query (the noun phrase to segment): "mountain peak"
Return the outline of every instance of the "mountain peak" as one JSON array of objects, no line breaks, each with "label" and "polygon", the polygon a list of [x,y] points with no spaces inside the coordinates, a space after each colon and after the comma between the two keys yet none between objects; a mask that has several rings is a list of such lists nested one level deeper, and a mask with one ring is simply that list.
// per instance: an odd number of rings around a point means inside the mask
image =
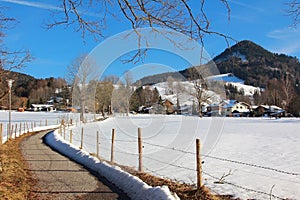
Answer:
[{"label": "mountain peak", "polygon": [[300,63],[296,58],[282,54],[273,53],[265,49],[259,45],[251,41],[245,40],[239,42],[231,47],[227,48],[224,52],[214,58],[214,60],[218,67],[220,73],[232,73],[241,78],[248,84],[261,87],[266,87],[268,80],[274,79],[282,79],[287,73],[292,74],[293,81],[300,80]]},{"label": "mountain peak", "polygon": [[269,51],[265,49],[259,45],[251,41],[247,40],[243,40],[228,48],[222,53],[216,57],[215,56],[214,60],[216,63],[224,61],[229,59],[236,58],[240,59],[244,62],[250,59],[255,58],[267,57],[270,58],[274,56],[274,54]]}]

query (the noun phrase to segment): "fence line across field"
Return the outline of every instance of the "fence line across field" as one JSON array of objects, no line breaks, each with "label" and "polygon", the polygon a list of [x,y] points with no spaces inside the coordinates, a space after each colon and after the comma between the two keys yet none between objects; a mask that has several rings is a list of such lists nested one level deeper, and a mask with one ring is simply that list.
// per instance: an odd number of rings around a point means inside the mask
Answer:
[{"label": "fence line across field", "polygon": [[[278,169],[270,167],[262,166],[261,165],[248,163],[234,160],[223,158],[218,157],[205,154],[202,154],[203,159],[208,158],[209,158],[226,162],[229,162],[241,165],[244,165],[252,167],[259,168],[266,170],[274,171],[280,173],[297,176],[300,176],[300,173],[294,172],[290,172],[283,170]],[[188,151],[180,149],[179,149],[172,147],[155,144],[147,142],[143,142],[146,144],[157,147],[164,148],[166,149],[175,151],[188,154],[194,155],[197,153]]]},{"label": "fence line across field", "polygon": [[[200,140],[196,138],[196,148],[195,152],[188,151],[180,149],[173,147],[155,144],[148,142],[142,140],[142,129],[138,127],[137,134],[137,140],[132,140],[116,139],[116,130],[112,128],[110,140],[107,136],[101,136],[101,131],[96,131],[95,140],[96,152],[91,152],[99,158],[102,158],[102,153],[101,150],[110,151],[110,161],[115,163],[114,154],[115,152],[123,154],[127,154],[132,155],[137,157],[137,162],[138,164],[137,169],[141,172],[145,169],[150,172],[158,174],[156,172],[148,168],[143,166],[143,159],[148,159],[159,163],[189,171],[194,172],[196,177],[197,183],[196,185],[198,189],[203,186],[203,181],[202,174],[220,182],[222,178],[214,176],[210,174],[203,170],[202,165],[202,159],[208,158],[218,160],[225,162],[229,162],[250,167],[253,167],[276,172],[290,175],[299,176],[300,174],[295,172],[290,172],[269,167],[233,160],[218,157],[204,154],[202,156],[200,153]],[[158,147],[181,153],[185,153],[196,157],[196,167],[194,168],[187,167],[164,161],[151,157],[147,155],[143,155],[143,143],[151,146]],[[226,181],[222,180],[222,184],[227,184],[237,188],[242,189],[249,192],[253,192],[259,194],[267,195],[270,197],[280,199],[285,199],[283,198],[266,192],[255,190],[250,188]],[[134,142],[137,147],[137,153],[130,153],[114,149],[115,144],[119,142],[120,143],[126,143],[127,145],[134,144]],[[80,130],[81,136],[80,135],[81,140],[80,143],[82,148],[84,148],[83,141],[84,137],[84,128],[82,123],[81,132]],[[69,131],[69,137],[74,139],[75,132]],[[106,146],[101,145],[104,139],[106,145],[110,145],[110,148]],[[91,137],[90,135],[86,137]],[[70,138],[70,143],[72,140]],[[108,160],[108,158],[103,158]]]},{"label": "fence line across field", "polygon": [[[30,132],[34,132],[34,128],[38,127],[37,125],[39,121],[39,127],[46,126],[49,124],[48,119],[43,120],[45,121],[40,120],[38,121],[31,121],[17,122],[13,122],[11,123],[11,127],[9,127],[9,123],[8,122],[6,126],[3,125],[3,123],[0,123],[0,145],[4,144],[7,141],[11,139],[14,139],[21,136],[22,135]],[[58,125],[59,125],[60,121],[58,120],[56,120],[55,124]],[[7,131],[10,130],[10,132]],[[3,128],[6,127],[5,129]],[[2,139],[5,138],[7,139]]]},{"label": "fence line across field", "polygon": [[[110,155],[110,162],[114,163],[115,162],[114,157],[115,152],[138,156],[138,167],[137,167],[139,172],[143,172],[143,157],[146,158],[154,160],[156,160],[147,156],[143,155],[143,146],[142,133],[142,129],[138,128],[137,132],[138,132],[137,140],[135,141],[117,140],[115,139],[116,135],[116,129],[113,128],[111,131]],[[202,169],[200,151],[200,140],[198,138],[196,144],[196,151],[199,151],[196,155],[197,155],[196,160],[197,165],[196,169],[192,169],[192,171],[196,171],[197,173],[197,184],[198,182],[197,188],[201,188],[203,184],[202,181]],[[115,142],[118,142],[116,141],[123,142],[129,142],[131,143],[136,142],[137,144],[138,153],[137,154],[124,152],[117,150],[115,150]],[[96,138],[95,140],[96,152],[89,152],[92,154],[96,154],[97,158],[101,158],[100,148],[99,146],[101,142],[101,138],[99,132],[100,131],[96,131]],[[80,144],[79,149],[84,149],[84,128],[82,125],[80,133]],[[73,131],[69,131],[69,138],[73,138]],[[60,127],[59,132],[62,137],[63,135],[63,128]],[[179,167],[183,169],[185,169],[185,167],[175,165],[173,166]],[[71,141],[73,140],[69,139],[71,143]],[[166,163],[164,164],[168,164],[170,163]]]},{"label": "fence line across field", "polygon": [[[201,155],[203,159],[208,158],[209,158],[226,162],[229,162],[241,165],[243,165],[258,168],[260,168],[266,170],[274,171],[280,173],[296,176],[300,176],[300,173],[295,172],[291,172],[284,170],[274,168],[265,166],[260,166],[262,165],[255,164],[239,161],[229,159],[225,158],[222,158],[214,156],[204,154],[202,155]],[[175,151],[182,153],[190,154],[195,156],[196,154],[195,152],[185,151],[187,150],[178,149],[174,147],[160,145],[158,144],[154,144],[149,142],[143,141],[143,144],[147,144],[156,147],[158,147],[170,150]],[[112,138],[114,138],[113,143],[117,142],[134,143],[138,143],[138,140],[127,140],[115,139],[115,137]],[[113,141],[111,140],[113,139],[103,138],[102,136],[101,140]]]}]

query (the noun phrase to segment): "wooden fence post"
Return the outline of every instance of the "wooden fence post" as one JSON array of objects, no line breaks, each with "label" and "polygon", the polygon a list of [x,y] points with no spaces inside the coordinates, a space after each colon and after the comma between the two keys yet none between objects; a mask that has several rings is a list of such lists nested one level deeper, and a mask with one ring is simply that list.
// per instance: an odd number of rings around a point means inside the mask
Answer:
[{"label": "wooden fence post", "polygon": [[9,124],[8,123],[6,128],[8,129],[6,129],[7,135],[7,139],[8,141],[10,137],[10,133],[8,132],[9,128]]},{"label": "wooden fence post", "polygon": [[30,131],[27,121],[26,123],[27,130],[28,134]]},{"label": "wooden fence post", "polygon": [[45,122],[45,126],[48,126],[48,122],[46,118]]},{"label": "wooden fence post", "polygon": [[10,134],[12,139],[15,139],[13,137],[14,129],[14,125],[12,123],[11,128],[11,133]]},{"label": "wooden fence post", "polygon": [[62,134],[62,125],[60,125],[59,128],[58,132],[61,136]]},{"label": "wooden fence post", "polygon": [[25,122],[24,123],[24,133],[23,134],[27,133],[26,132],[26,129]]},{"label": "wooden fence post", "polygon": [[114,143],[115,133],[115,129],[112,129],[112,134],[111,149],[111,162],[114,162]]},{"label": "wooden fence post", "polygon": [[97,152],[97,156],[99,159],[99,131],[97,131],[97,138],[96,143],[97,141],[96,146],[96,150],[97,148],[96,154]]},{"label": "wooden fence post", "polygon": [[82,126],[81,135],[81,142],[80,149],[83,149],[83,136],[84,130]]},{"label": "wooden fence post", "polygon": [[19,132],[19,136],[23,135],[22,134],[21,131],[22,133],[22,123],[20,122]]},{"label": "wooden fence post", "polygon": [[142,161],[142,147],[143,149],[142,144],[142,132],[141,128],[138,128],[138,148],[139,160],[139,164],[138,169],[141,173],[143,171],[143,167],[141,166],[143,166]]},{"label": "wooden fence post", "polygon": [[2,145],[3,141],[3,125],[4,124],[0,123],[0,145]]},{"label": "wooden fence post", "polygon": [[17,138],[17,134],[18,124],[16,124],[15,127],[15,138]]},{"label": "wooden fence post", "polygon": [[197,189],[200,189],[202,186],[202,165],[201,158],[200,149],[201,145],[200,143],[200,139],[196,139],[196,156],[197,172]]},{"label": "wooden fence post", "polygon": [[63,134],[64,137],[64,141],[66,138],[66,127],[64,125],[63,129],[64,135]]},{"label": "wooden fence post", "polygon": [[72,130],[70,130],[70,142],[72,145],[72,136],[73,138],[72,134]]}]

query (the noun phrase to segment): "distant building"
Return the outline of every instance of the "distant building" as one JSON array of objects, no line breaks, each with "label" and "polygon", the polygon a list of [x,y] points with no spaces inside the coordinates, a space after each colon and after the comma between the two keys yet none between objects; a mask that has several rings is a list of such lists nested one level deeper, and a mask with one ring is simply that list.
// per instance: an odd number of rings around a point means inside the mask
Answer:
[{"label": "distant building", "polygon": [[166,113],[169,114],[173,114],[174,112],[174,103],[173,103],[169,100],[168,99],[164,99],[162,102],[162,103],[165,108]]},{"label": "distant building", "polygon": [[213,104],[209,104],[206,108],[206,113],[204,113],[205,115],[210,116],[221,116],[223,112],[222,113],[223,109],[222,104],[216,103],[211,103]]},{"label": "distant building", "polygon": [[277,106],[273,105],[260,105],[253,109],[253,112],[254,116],[267,116],[272,117],[272,116],[276,117],[280,117],[285,116],[285,110]]},{"label": "distant building", "polygon": [[252,109],[250,105],[244,102],[239,102],[235,100],[227,100],[229,101],[225,101],[221,104],[223,104],[224,111],[226,116],[240,117],[241,116],[250,116],[251,114]]},{"label": "distant building", "polygon": [[48,104],[32,104],[30,108],[31,111],[53,111],[55,110],[54,105]]}]

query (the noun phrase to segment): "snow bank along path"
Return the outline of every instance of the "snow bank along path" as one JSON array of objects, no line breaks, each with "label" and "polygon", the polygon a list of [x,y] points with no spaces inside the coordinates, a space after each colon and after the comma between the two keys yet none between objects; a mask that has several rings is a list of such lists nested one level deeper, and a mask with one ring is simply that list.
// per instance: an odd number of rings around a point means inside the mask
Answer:
[{"label": "snow bank along path", "polygon": [[46,143],[51,147],[66,156],[70,158],[83,165],[89,169],[105,177],[109,181],[115,184],[119,188],[125,192],[131,199],[147,199],[151,200],[155,199],[166,200],[174,200],[179,199],[176,194],[172,194],[167,186],[157,187],[152,187],[148,185],[142,181],[138,178],[122,170],[116,166],[112,166],[105,162],[100,162],[97,158],[90,156],[88,152],[83,151],[71,144],[64,142],[61,137],[57,132],[52,132],[47,134],[45,138]]}]

